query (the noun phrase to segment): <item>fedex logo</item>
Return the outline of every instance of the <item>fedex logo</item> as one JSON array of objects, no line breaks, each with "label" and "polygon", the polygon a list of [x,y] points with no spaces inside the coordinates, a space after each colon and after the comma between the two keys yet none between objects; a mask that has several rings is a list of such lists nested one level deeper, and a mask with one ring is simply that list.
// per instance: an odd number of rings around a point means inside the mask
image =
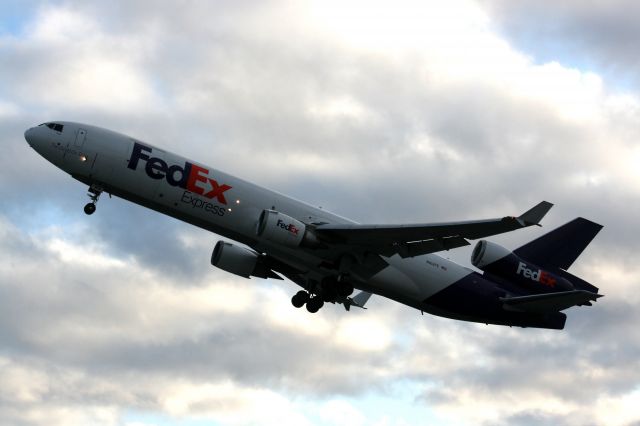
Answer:
[{"label": "fedex logo", "polygon": [[540,283],[545,286],[554,287],[556,284],[556,279],[549,273],[540,269],[536,271],[529,269],[525,263],[519,262],[516,274],[520,274],[524,277]]},{"label": "fedex logo", "polygon": [[293,224],[285,224],[285,223],[282,219],[278,219],[276,225],[281,228],[290,232],[295,235],[297,235],[299,231],[299,229]]},{"label": "fedex logo", "polygon": [[152,148],[148,147],[137,142],[136,141],[127,167],[136,171],[139,161],[141,160],[146,162],[145,169],[146,175],[153,179],[165,179],[172,186],[182,188],[210,199],[216,198],[218,202],[226,205],[228,203],[223,193],[233,187],[225,184],[220,185],[216,180],[208,177],[209,170],[186,161],[184,166],[176,165],[168,165],[163,159],[147,155],[152,153]]}]

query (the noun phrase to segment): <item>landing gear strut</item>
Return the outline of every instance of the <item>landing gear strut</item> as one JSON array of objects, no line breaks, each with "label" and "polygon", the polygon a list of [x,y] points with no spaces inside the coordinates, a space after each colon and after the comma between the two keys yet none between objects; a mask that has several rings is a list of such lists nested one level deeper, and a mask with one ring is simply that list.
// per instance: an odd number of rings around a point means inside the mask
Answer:
[{"label": "landing gear strut", "polygon": [[349,280],[347,274],[341,274],[336,277],[326,277],[322,280],[320,288],[320,293],[324,301],[329,302],[334,301],[338,296],[343,297],[348,297],[354,292],[354,286]]},{"label": "landing gear strut", "polygon": [[337,289],[336,287],[337,292],[340,296],[347,297],[351,295],[354,291],[354,286],[349,280],[347,274],[340,274],[337,278]]},{"label": "landing gear strut", "polygon": [[93,214],[96,210],[96,204],[100,196],[103,191],[103,188],[96,184],[92,184],[89,188],[87,194],[92,201],[84,206],[84,212],[88,215]]}]

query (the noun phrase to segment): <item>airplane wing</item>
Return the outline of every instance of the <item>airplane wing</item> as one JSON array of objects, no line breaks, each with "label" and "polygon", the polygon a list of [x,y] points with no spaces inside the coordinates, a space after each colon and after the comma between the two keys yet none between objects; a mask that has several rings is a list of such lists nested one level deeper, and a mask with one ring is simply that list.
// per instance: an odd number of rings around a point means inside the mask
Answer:
[{"label": "airplane wing", "polygon": [[476,239],[507,232],[533,225],[537,225],[554,204],[544,201],[517,217],[509,216],[494,219],[470,221],[423,224],[391,225],[326,224],[317,226],[315,231],[323,240],[336,244],[345,244],[365,247],[369,250],[385,256],[391,256],[396,253],[403,257],[411,257],[450,249],[471,244],[466,239]]},{"label": "airplane wing", "polygon": [[506,310],[525,312],[544,313],[560,311],[576,305],[585,305],[590,306],[592,301],[596,301],[602,295],[584,290],[574,290],[552,293],[547,293],[532,295],[500,298]]}]

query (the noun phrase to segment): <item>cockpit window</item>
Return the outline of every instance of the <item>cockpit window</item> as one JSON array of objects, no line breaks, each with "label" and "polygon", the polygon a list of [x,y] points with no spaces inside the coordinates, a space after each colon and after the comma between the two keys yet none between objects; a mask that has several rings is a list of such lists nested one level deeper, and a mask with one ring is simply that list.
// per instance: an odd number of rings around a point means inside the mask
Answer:
[{"label": "cockpit window", "polygon": [[56,123],[45,123],[46,126],[51,129],[58,132],[62,132],[64,127],[62,124]]}]

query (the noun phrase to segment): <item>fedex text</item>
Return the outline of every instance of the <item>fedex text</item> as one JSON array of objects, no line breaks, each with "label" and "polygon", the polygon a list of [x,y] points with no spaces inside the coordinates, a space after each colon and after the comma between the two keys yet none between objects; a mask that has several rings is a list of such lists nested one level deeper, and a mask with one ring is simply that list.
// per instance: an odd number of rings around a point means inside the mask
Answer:
[{"label": "fedex text", "polygon": [[222,204],[226,205],[227,203],[224,193],[233,187],[226,184],[220,184],[214,179],[209,177],[209,170],[203,167],[185,161],[184,165],[170,165],[162,159],[150,156],[153,149],[135,141],[131,157],[128,164],[129,169],[136,170],[139,162],[141,160],[146,162],[145,169],[147,176],[153,179],[165,179],[169,185],[182,188],[192,193],[200,195],[206,198],[213,199]]},{"label": "fedex text", "polygon": [[282,219],[278,219],[276,225],[281,228],[285,230],[290,232],[295,235],[298,235],[299,231],[299,229],[293,224],[286,224]]},{"label": "fedex text", "polygon": [[524,277],[540,283],[540,284],[551,287],[555,287],[556,283],[556,279],[549,273],[540,269],[536,270],[529,269],[525,263],[519,262],[518,268],[516,273]]}]

